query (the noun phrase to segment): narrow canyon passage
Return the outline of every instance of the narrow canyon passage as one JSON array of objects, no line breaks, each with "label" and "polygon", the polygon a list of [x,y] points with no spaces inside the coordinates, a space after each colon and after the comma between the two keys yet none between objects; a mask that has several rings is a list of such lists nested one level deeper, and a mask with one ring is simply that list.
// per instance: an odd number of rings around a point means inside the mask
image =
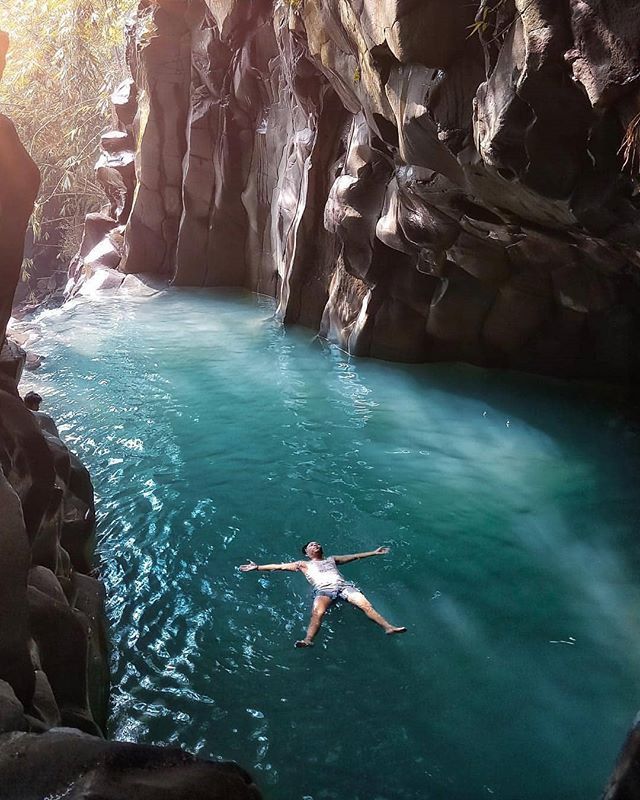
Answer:
[{"label": "narrow canyon passage", "polygon": [[[454,366],[409,367],[349,358],[303,331],[285,331],[274,322],[268,300],[178,290],[149,301],[103,299],[44,314],[28,326],[46,334],[31,346],[48,358],[22,388],[37,388],[69,445],[90,469],[97,493],[100,570],[107,586],[113,653],[112,737],[150,743],[176,742],[203,756],[234,758],[253,772],[267,798],[306,800],[458,800],[598,797],[638,704],[640,655],[637,521],[640,509],[636,486],[640,440],[579,386]],[[386,637],[352,607],[331,609],[313,651],[295,651],[292,643],[304,633],[312,596],[302,575],[239,573],[235,567],[249,558],[263,563],[298,559],[301,543],[316,537],[330,553],[349,553],[388,544],[390,555],[343,567],[386,617],[410,629],[403,637]]]}]

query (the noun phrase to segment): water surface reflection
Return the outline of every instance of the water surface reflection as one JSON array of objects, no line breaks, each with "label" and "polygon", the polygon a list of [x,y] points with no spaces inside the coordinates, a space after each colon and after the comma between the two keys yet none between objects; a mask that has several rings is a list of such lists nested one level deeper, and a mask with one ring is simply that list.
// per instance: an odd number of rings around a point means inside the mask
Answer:
[{"label": "water surface reflection", "polygon": [[[255,772],[268,797],[355,800],[536,799],[543,796],[569,800],[598,795],[638,702],[640,663],[636,544],[638,447],[606,409],[561,384],[455,366],[410,367],[349,359],[301,331],[285,332],[272,321],[270,306],[249,298],[220,298],[204,292],[177,291],[151,302],[108,300],[41,315],[42,340],[33,346],[48,358],[33,380],[70,444],[91,468],[98,497],[100,551],[113,639],[112,735],[144,742],[177,742],[205,756],[234,758]],[[234,567],[246,559],[277,561],[296,558],[302,541],[320,537],[329,552],[351,552],[389,543],[392,555],[345,567],[385,615],[410,627],[407,636],[388,639],[350,608],[332,610],[314,651],[296,652],[291,645],[304,629],[310,598],[305,581],[297,575],[240,575]]]}]

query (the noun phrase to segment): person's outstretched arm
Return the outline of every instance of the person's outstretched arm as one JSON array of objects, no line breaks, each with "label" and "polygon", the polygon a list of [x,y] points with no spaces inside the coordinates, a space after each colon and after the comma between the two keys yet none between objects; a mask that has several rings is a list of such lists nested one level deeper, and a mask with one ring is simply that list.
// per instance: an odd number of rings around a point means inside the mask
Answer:
[{"label": "person's outstretched arm", "polygon": [[384,555],[388,553],[391,548],[384,546],[382,547],[378,547],[376,550],[355,554],[334,556],[336,564],[342,564],[357,560],[364,558],[381,555]]},{"label": "person's outstretched arm", "polygon": [[277,564],[273,564],[259,565],[252,561],[247,562],[249,563],[244,564],[239,567],[240,571],[244,572],[257,571],[298,571],[300,567],[300,562],[293,562]]}]

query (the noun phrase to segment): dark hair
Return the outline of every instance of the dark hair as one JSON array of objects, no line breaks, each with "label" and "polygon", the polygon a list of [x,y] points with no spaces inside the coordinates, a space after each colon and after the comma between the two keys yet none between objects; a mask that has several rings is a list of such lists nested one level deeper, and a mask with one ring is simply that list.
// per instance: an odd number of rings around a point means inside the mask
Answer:
[{"label": "dark hair", "polygon": [[306,555],[306,549],[311,542],[314,540],[310,540],[302,547],[302,551],[303,555]]},{"label": "dark hair", "polygon": [[31,409],[32,406],[38,407],[42,403],[43,399],[38,393],[31,391],[24,396],[23,401],[26,406]]}]

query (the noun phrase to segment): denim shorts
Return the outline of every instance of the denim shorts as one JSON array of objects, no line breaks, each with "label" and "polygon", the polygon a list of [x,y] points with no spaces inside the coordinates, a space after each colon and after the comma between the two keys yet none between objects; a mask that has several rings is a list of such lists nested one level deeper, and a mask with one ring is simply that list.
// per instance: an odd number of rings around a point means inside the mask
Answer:
[{"label": "denim shorts", "polygon": [[348,601],[350,594],[355,593],[359,593],[360,589],[353,583],[344,583],[332,588],[320,589],[314,589],[314,598],[321,596],[329,597],[333,602],[340,600]]}]

